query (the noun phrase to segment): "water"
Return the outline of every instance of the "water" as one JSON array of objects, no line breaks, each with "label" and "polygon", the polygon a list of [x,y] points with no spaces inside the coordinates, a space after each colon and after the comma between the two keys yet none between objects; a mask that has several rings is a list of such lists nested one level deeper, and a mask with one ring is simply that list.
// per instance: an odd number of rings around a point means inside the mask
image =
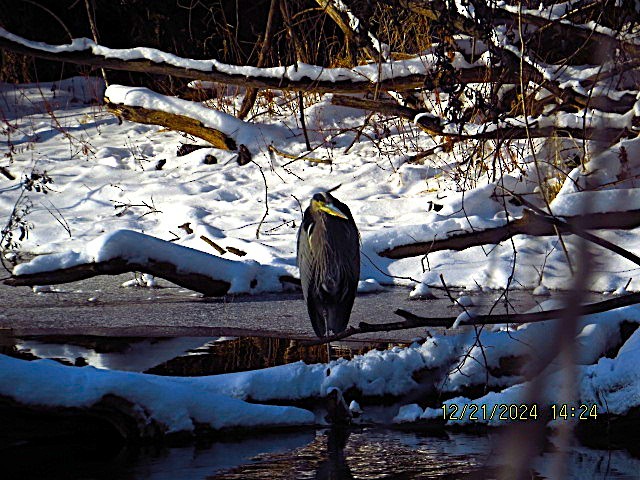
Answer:
[{"label": "water", "polygon": [[[87,442],[28,445],[0,450],[0,460],[4,479],[56,479],[134,480],[277,479],[378,479],[498,478],[504,467],[500,452],[495,446],[498,434],[473,435],[462,433],[447,433],[439,436],[377,428],[365,428],[344,433],[325,430],[267,434],[263,433],[235,440],[177,447],[153,447],[111,446]],[[563,460],[570,479],[637,479],[640,471],[640,460],[621,450],[613,451],[595,450],[575,445]],[[558,452],[548,451],[535,458],[530,470],[530,478],[551,479],[551,467],[558,458]]]}]

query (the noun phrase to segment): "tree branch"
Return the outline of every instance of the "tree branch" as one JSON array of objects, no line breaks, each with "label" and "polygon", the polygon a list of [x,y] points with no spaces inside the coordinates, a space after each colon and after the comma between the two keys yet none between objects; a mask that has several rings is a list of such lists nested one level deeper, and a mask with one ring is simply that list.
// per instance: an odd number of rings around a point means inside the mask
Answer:
[{"label": "tree branch", "polygon": [[623,212],[594,213],[567,217],[563,217],[562,222],[557,225],[545,216],[539,215],[529,210],[525,210],[522,217],[495,228],[466,232],[440,239],[435,238],[429,242],[419,242],[390,248],[378,253],[382,257],[396,259],[425,255],[432,252],[444,250],[463,250],[470,247],[488,244],[496,244],[518,234],[524,234],[534,236],[556,235],[556,228],[563,232],[572,233],[579,230],[610,229],[631,229],[640,226],[640,210],[634,210]]},{"label": "tree branch", "polygon": [[[303,343],[306,346],[316,345],[336,341],[362,333],[395,331],[423,327],[441,327],[450,328],[458,317],[423,317],[398,308],[394,313],[405,319],[404,321],[375,324],[361,322],[358,327],[349,327],[343,332],[320,339]],[[570,311],[575,311],[575,307],[520,314],[514,313],[510,314],[480,315],[474,316],[467,320],[462,320],[458,325],[525,324],[560,319]],[[580,306],[577,311],[580,316],[595,314],[633,305],[640,303],[640,292]]]},{"label": "tree branch", "polygon": [[[284,73],[278,77],[271,73],[273,69],[251,68],[251,75],[240,73],[228,73],[219,69],[233,71],[241,68],[230,65],[222,65],[218,68],[212,65],[208,71],[168,63],[164,61],[152,61],[145,59],[122,60],[113,56],[108,56],[92,53],[91,44],[75,50],[54,49],[61,47],[39,43],[38,47],[22,44],[29,41],[13,35],[0,27],[0,48],[19,53],[49,60],[102,67],[109,69],[142,72],[150,74],[170,75],[182,78],[211,81],[240,86],[270,89],[305,91],[320,93],[358,93],[382,90],[397,91],[406,91],[422,87],[425,81],[425,74],[408,74],[376,82],[370,80],[357,70],[352,70],[352,78],[340,80],[320,80],[306,76],[295,75],[293,80]],[[174,63],[186,64],[188,59],[163,54],[173,58]],[[288,71],[297,71],[296,66],[289,66]],[[336,71],[336,77],[345,76]]]}]

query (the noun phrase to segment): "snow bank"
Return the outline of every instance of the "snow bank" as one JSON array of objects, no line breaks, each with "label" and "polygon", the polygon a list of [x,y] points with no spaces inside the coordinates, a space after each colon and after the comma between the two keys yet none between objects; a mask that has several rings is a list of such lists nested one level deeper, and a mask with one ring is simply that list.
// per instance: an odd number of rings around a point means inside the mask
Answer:
[{"label": "snow bank", "polygon": [[[596,405],[598,415],[603,414],[624,415],[634,408],[640,407],[640,378],[637,373],[640,366],[640,329],[637,329],[621,348],[615,358],[592,358],[592,364],[577,366],[575,372],[577,380],[577,391],[575,399],[563,399],[558,397],[565,389],[567,371],[561,370],[547,369],[545,387],[537,400],[537,415],[551,413],[551,405],[587,405],[589,414],[592,406]],[[452,425],[480,423],[495,426],[517,419],[508,412],[500,419],[504,406],[530,404],[529,383],[517,383],[497,392],[492,392],[478,398],[455,397],[442,403],[448,413],[455,412],[455,418],[447,421]],[[394,421],[400,422],[439,419],[443,418],[443,408],[427,408],[418,416],[415,407],[411,407],[411,415],[406,415],[407,410],[401,410]],[[593,353],[606,347],[601,339],[593,338],[592,331],[598,328],[592,323],[583,328],[578,338],[579,349],[595,343],[596,348],[588,347]],[[614,312],[606,312],[600,320],[617,326],[620,317]],[[552,426],[567,419],[559,418],[551,421]],[[481,410],[473,409],[470,405],[482,406]],[[531,412],[529,407],[526,412],[521,412],[528,417]],[[632,317],[637,318],[637,308]]]},{"label": "snow bank", "polygon": [[93,367],[68,367],[51,360],[25,361],[0,355],[0,393],[28,405],[59,407],[90,407],[106,395],[112,394],[127,400],[147,416],[148,420],[158,422],[166,428],[166,433],[183,432],[193,432],[198,422],[216,429],[235,427],[303,425],[314,424],[314,414],[301,408],[251,404],[232,397],[216,393],[200,387],[203,379],[191,378],[186,382],[177,381],[174,377],[163,377],[145,374],[97,369]]}]

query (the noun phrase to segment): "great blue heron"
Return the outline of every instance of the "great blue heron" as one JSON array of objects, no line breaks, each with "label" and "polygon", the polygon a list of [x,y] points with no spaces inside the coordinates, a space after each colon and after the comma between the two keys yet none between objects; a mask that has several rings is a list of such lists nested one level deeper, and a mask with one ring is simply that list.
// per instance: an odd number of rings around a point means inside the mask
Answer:
[{"label": "great blue heron", "polygon": [[303,220],[298,233],[297,250],[297,257],[303,293],[313,328],[318,337],[328,336],[329,332],[338,333],[346,329],[356,294],[360,271],[360,256],[359,233],[349,208],[326,191],[314,195],[303,216]]}]

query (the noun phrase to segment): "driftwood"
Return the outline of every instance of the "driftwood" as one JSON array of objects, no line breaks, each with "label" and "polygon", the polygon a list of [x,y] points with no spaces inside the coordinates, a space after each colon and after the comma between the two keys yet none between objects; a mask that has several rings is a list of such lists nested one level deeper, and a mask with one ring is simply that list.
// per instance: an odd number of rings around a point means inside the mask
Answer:
[{"label": "driftwood", "polygon": [[[375,332],[384,332],[411,329],[419,327],[440,327],[449,328],[454,325],[458,317],[427,317],[419,316],[405,310],[397,309],[394,313],[406,320],[402,321],[374,324],[361,321],[357,327],[349,327],[343,332],[320,339],[307,342],[303,345],[308,346],[338,341],[357,334]],[[576,312],[576,307],[566,308],[537,312],[516,314],[475,315],[459,322],[460,326],[469,325],[521,324],[539,322],[560,319],[569,312]],[[577,310],[579,315],[587,315],[604,312],[640,303],[640,292],[580,306]]]},{"label": "driftwood", "polygon": [[432,252],[444,250],[462,250],[475,246],[498,243],[519,234],[538,236],[557,235],[556,229],[568,233],[573,233],[596,229],[631,229],[640,226],[640,210],[634,210],[623,212],[594,213],[586,215],[579,215],[568,217],[563,217],[561,222],[555,223],[548,217],[537,214],[529,210],[525,210],[522,217],[498,227],[456,234],[440,239],[435,238],[429,242],[420,242],[395,247],[379,252],[378,255],[388,258],[397,259],[424,255]]},{"label": "driftwood", "polygon": [[129,272],[143,272],[165,279],[180,286],[203,294],[207,296],[224,296],[230,288],[230,283],[225,281],[216,279],[209,276],[196,273],[179,272],[176,265],[166,262],[160,262],[150,259],[148,263],[135,263],[119,258],[115,258],[110,260],[102,262],[83,264],[68,268],[38,273],[13,276],[4,280],[5,285],[16,286],[25,286],[48,285],[69,283],[101,275],[117,275]]},{"label": "driftwood", "polygon": [[205,140],[211,144],[215,148],[227,150],[235,150],[237,147],[235,140],[215,129],[203,125],[200,121],[184,115],[174,114],[168,112],[109,102],[107,98],[106,106],[108,110],[120,118],[137,123],[159,125],[172,130],[184,132]]}]

